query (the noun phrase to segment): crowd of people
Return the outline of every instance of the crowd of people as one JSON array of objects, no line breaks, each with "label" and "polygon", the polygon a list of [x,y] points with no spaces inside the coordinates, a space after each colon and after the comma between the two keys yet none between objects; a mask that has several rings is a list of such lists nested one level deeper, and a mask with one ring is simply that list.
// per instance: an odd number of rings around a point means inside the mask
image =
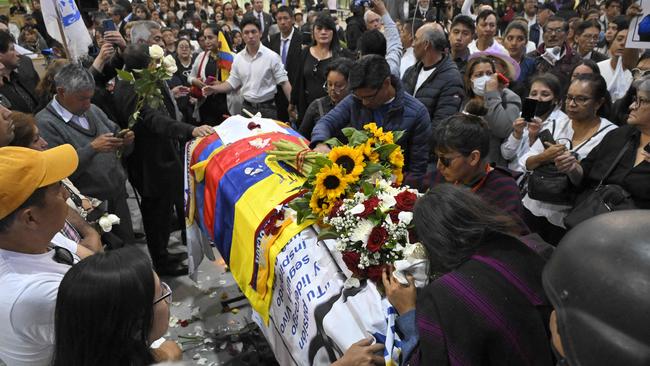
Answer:
[{"label": "crowd of people", "polygon": [[[639,6],[627,0],[581,1],[493,0],[375,0],[351,2],[349,9],[330,9],[320,0],[278,2],[203,0],[98,1],[95,11],[83,10],[83,18],[93,42],[82,59],[66,60],[66,48],[46,31],[39,1],[13,1],[9,17],[0,16],[0,320],[0,359],[8,365],[145,365],[182,358],[180,349],[172,340],[150,348],[167,330],[171,289],[158,277],[187,275],[186,255],[168,252],[170,233],[184,227],[182,147],[189,139],[207,136],[231,114],[259,115],[288,123],[310,141],[313,151],[328,152],[331,137],[346,141],[341,129],[373,122],[387,131],[405,131],[398,143],[405,153],[405,182],[424,193],[415,206],[413,223],[429,255],[431,282],[421,290],[397,282],[387,267],[383,279],[386,296],[399,314],[396,325],[402,341],[402,364],[550,365],[560,361],[573,365],[650,364],[647,302],[650,295],[648,271],[650,188],[650,51],[625,46],[635,31],[629,25],[643,13]],[[150,47],[156,44],[175,59],[177,68],[171,79],[159,82],[162,105],[139,105],[134,83],[117,77],[117,70],[141,70],[151,63]],[[383,364],[382,347],[367,339],[351,346],[335,365]],[[568,231],[586,218],[584,208],[598,192],[606,192],[607,211],[630,210],[602,216]],[[126,184],[133,186],[142,216],[144,233],[134,232]],[[49,63],[43,75],[37,73],[30,55],[45,54]],[[109,214],[120,218],[111,231],[97,229]],[[149,255],[131,245],[144,239]]]}]

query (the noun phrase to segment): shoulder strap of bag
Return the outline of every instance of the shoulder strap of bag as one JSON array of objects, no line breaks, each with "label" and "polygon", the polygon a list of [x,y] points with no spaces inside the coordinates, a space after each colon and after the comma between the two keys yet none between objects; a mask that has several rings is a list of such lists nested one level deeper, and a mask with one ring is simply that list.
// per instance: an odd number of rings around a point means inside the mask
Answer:
[{"label": "shoulder strap of bag", "polygon": [[596,189],[597,190],[602,186],[605,179],[611,174],[614,169],[618,164],[629,147],[632,141],[628,140],[624,146],[619,152],[615,159],[599,182],[599,183]]},{"label": "shoulder strap of bag", "polygon": [[585,141],[573,150],[573,152],[576,152],[584,146],[593,138],[605,130],[615,125],[611,124],[600,129]]},{"label": "shoulder strap of bag", "polygon": [[204,51],[203,55],[200,62],[197,77],[199,79],[201,79],[201,75],[203,71],[203,67],[205,59],[209,52],[208,51]]},{"label": "shoulder strap of bag", "polygon": [[323,118],[322,117],[325,115],[322,103],[322,99],[319,98],[317,101],[317,105],[319,112],[319,117]]}]

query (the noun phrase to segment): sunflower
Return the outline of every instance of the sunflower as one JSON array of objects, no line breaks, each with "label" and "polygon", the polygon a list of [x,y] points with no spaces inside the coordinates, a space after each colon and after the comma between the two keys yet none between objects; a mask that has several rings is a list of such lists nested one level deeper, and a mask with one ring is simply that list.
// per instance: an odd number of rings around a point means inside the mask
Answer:
[{"label": "sunflower", "polygon": [[334,163],[330,166],[324,166],[316,175],[316,179],[314,191],[314,194],[331,199],[338,197],[343,194],[348,186],[348,179],[345,175],[345,171],[339,165]]},{"label": "sunflower", "polygon": [[377,126],[375,122],[371,122],[366,124],[363,126],[363,129],[373,134],[374,136],[377,131]]},{"label": "sunflower", "polygon": [[393,144],[394,142],[394,137],[392,131],[388,131],[378,136],[377,137],[381,143],[386,144]]},{"label": "sunflower", "polygon": [[344,169],[346,178],[351,182],[356,181],[362,172],[365,165],[362,151],[352,147],[345,145],[344,146],[334,147],[330,152],[328,156],[330,160]]},{"label": "sunflower", "polygon": [[369,138],[365,143],[359,146],[362,150],[365,157],[368,161],[375,163],[379,161],[379,155],[378,153],[374,151],[375,145],[375,139],[373,138]]},{"label": "sunflower", "polygon": [[403,169],[404,163],[404,157],[402,151],[400,147],[398,147],[389,155],[388,159],[392,166],[397,170],[397,169],[401,170],[402,167]]},{"label": "sunflower", "polygon": [[332,205],[326,196],[322,196],[314,192],[311,197],[309,205],[313,213],[320,217],[323,217],[329,214],[329,212],[331,209]]}]

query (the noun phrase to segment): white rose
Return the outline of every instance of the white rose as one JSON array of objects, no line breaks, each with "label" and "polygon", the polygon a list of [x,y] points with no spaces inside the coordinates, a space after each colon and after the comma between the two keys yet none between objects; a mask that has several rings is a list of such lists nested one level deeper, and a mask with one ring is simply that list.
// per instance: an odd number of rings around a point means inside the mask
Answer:
[{"label": "white rose", "polygon": [[409,225],[412,220],[413,216],[413,214],[414,213],[410,212],[403,211],[398,214],[398,218],[400,222],[404,223],[405,225]]},{"label": "white rose", "polygon": [[112,228],[112,224],[109,219],[107,215],[103,216],[98,220],[98,223],[101,228],[104,232],[110,232]]},{"label": "white rose", "polygon": [[349,212],[353,215],[357,215],[363,213],[365,209],[365,207],[364,205],[360,203],[353,207]]},{"label": "white rose", "polygon": [[113,214],[109,214],[108,216],[109,222],[110,220],[111,225],[120,224],[120,219],[117,215]]},{"label": "white rose", "polygon": [[168,55],[164,57],[162,62],[165,69],[168,75],[172,75],[178,70],[177,67],[175,60],[172,55]]},{"label": "white rose", "polygon": [[154,60],[159,60],[163,58],[164,56],[164,50],[158,45],[153,45],[149,47],[149,56]]},{"label": "white rose", "polygon": [[379,207],[382,212],[386,212],[390,210],[392,207],[396,205],[396,201],[393,195],[383,193],[385,194],[379,194],[378,197],[379,198],[381,202],[380,201]]}]

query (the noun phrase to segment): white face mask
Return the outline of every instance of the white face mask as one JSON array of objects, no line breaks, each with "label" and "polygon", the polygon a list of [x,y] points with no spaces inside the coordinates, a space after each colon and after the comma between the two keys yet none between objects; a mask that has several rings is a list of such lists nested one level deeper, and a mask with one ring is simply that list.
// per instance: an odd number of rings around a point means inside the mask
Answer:
[{"label": "white face mask", "polygon": [[479,96],[484,96],[485,94],[485,90],[486,82],[492,77],[489,75],[485,75],[478,78],[477,78],[472,81],[472,89],[475,94]]}]

